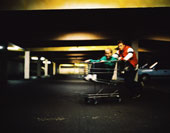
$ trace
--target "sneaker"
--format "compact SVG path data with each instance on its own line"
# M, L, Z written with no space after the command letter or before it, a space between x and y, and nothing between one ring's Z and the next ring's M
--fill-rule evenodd
M97 79L97 75L95 74L93 74L91 80L96 81Z
M88 81L91 79L92 79L92 75L90 74L87 75L83 78Z

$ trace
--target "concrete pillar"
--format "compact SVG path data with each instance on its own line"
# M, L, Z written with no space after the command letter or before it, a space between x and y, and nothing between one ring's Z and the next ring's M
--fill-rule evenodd
M134 50L136 54L138 61L139 59L138 49L139 47L139 41L138 40L134 40L132 43L132 47ZM137 72L135 79L135 81L138 81L138 74Z
M48 76L48 59L45 59L45 75L43 76Z
M56 64L56 70L57 68L56 74L59 74L59 64Z
M39 57L38 56L37 65L37 77L41 77L41 61Z
M29 79L30 77L30 51L25 51L25 56L24 69L24 79Z
M56 64L57 63L53 62L53 75L56 75Z
M8 75L7 71L8 59L8 54L7 45L8 47L7 43L3 43L2 46L0 42L1 49L0 47L0 89L2 89L1 91L5 91L3 89L6 88L7 84L7 79Z
M138 60L139 56L138 54L139 42L136 40L132 42L132 47L134 50L136 54Z

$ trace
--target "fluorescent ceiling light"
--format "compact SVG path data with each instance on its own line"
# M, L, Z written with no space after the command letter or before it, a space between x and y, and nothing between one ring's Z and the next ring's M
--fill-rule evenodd
M169 7L170 5L170 1L168 0L37 0L29 2L26 2L26 0L25 1L25 2L26 3L20 6L13 6L13 9L25 9L29 10L46 9L95 9L100 8L98 9L105 8L130 8L147 7ZM19 3L16 3L16 5L19 5ZM22 0L18 1L19 2Z
M61 35L58 37L53 38L53 40L95 40L102 39L106 39L106 38L96 33L84 32L74 32L72 33L68 33Z
M10 43L9 44L7 48L9 51L23 51L23 48L20 47L14 44Z
M47 64L51 64L51 61L47 61ZM44 65L46 61L43 61L43 63Z
M32 60L38 60L38 57L31 57Z
M0 45L0 49L3 49L5 47L1 46Z
M40 60L43 61L45 60L45 57L41 57Z

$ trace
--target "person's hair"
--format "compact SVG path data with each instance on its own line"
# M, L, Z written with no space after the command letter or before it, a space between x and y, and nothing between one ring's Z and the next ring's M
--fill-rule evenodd
M106 50L104 51L109 50L112 54L113 52L111 48L106 48L108 49L104 49Z
M129 45L130 47L130 43L131 44L129 40L119 40L118 39L117 44L122 43L125 45Z

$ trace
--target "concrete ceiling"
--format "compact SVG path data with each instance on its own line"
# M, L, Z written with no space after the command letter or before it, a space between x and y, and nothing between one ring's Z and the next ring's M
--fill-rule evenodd
M166 7L170 6L170 1L168 0L128 0L11 0L1 0L0 5L0 9L3 10L40 10L59 9L85 9L110 8L127 8L152 7Z
M170 13L170 7L163 7L159 8L127 8L119 9L90 9L48 10L0 10L0 36L1 36L0 40L3 42L11 42L23 48L27 49L41 47L39 48L46 47L85 46L116 45L116 41L120 39L139 40L145 42L142 40L156 40L164 43L170 41L170 19L169 21ZM79 51L73 52L47 52L34 52L34 55L38 54L47 56L55 61L61 58L59 54L67 59L70 58L69 54L74 53L74 55L84 53L82 60L89 58L89 55L94 58L94 51L88 52ZM68 34L73 34L76 33L86 33L96 35L93 39L67 39L65 40L60 38ZM143 47L149 48L148 43L145 45L140 45ZM101 55L102 51L98 51L98 55Z

